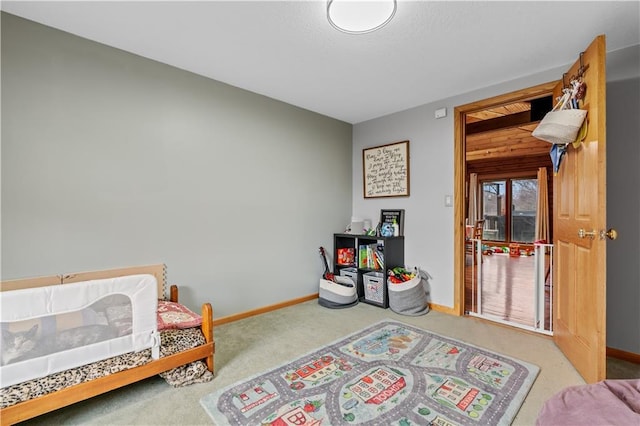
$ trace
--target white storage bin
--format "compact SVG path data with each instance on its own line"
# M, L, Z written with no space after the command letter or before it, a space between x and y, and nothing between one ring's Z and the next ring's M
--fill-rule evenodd
M384 303L385 287L384 274L380 272L368 272L363 275L364 283L364 295L366 300L382 304Z

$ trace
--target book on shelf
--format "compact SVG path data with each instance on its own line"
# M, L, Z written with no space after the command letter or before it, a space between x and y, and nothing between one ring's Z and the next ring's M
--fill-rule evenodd
M384 256L383 252L385 247L381 244L375 245L376 244L372 245L374 249L373 254L374 260L373 269L384 269Z
M359 260L358 262L359 268L368 269L376 269L376 270L384 268L384 261L383 246L375 243L370 244L362 245L359 246Z
M359 248L359 260L358 265L359 263L359 268L367 268L368 262L368 246L366 245L360 245Z
M377 249L374 253L375 263L375 268L373 269L384 269L384 256L382 251Z

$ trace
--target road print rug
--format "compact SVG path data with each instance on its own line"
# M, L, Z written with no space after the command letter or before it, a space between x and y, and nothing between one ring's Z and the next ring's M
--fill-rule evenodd
M510 425L540 370L537 366L469 344L388 319L378 323L276 368L204 396L200 402L217 425L425 425Z

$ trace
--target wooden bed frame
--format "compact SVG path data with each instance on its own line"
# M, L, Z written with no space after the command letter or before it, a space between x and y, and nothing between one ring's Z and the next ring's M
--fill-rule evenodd
M35 417L92 397L127 385L192 362L200 360L204 360L210 372L214 373L214 363L215 343L213 337L213 311L210 303L203 303L202 308L202 324L201 329L206 341L203 345L151 361L146 364L86 382L71 386L49 394L13 405L0 410L0 424L9 425ZM166 269L164 264L99 271L67 274L44 277L6 281L0 282L0 291L47 286L85 281L94 279L111 278L128 275L141 274L151 274L156 277L158 284L158 298L165 298L166 276ZM178 286L172 285L169 292L169 300L178 302Z

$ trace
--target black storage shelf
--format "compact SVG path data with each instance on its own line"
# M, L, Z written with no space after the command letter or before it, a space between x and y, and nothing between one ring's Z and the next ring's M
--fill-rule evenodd
M340 275L342 269L349 268L356 268L357 272L357 286L358 296L360 301L381 307L388 308L388 292L387 288L388 276L388 270L398 266L404 267L404 236L392 237L381 237L362 235L358 235L339 233L341 234L334 234L333 270L335 274ZM361 269L359 262L359 247L362 245L369 245L373 244L383 246L383 260L381 268L377 269L365 267ZM382 287L377 290L381 291L374 297L365 290L365 280L364 275L371 272L378 272L382 274ZM338 264L338 248L353 248L355 256L356 265L350 265Z

